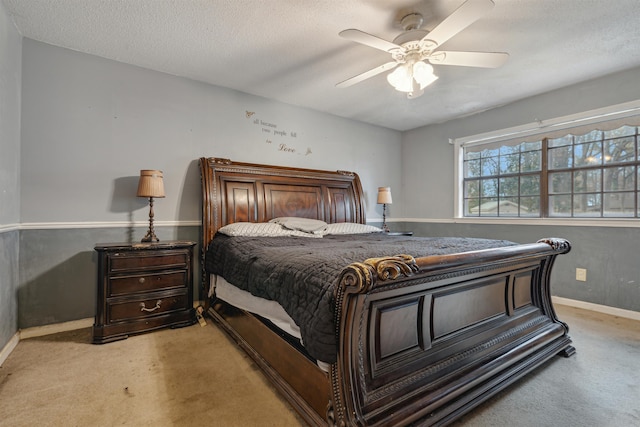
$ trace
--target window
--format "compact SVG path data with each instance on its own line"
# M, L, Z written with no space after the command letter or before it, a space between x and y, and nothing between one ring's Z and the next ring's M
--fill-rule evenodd
M577 132L571 129L529 135L521 139L508 138L459 145L461 156L460 214L464 217L574 218L640 218L640 127L634 118L601 123L590 127L582 125Z
M502 145L488 148L476 147L465 150L464 155L464 216L513 216L540 217L541 209L542 141Z
M569 136L548 140L548 216L553 217L638 217L637 197L638 193L638 127L624 126L610 131L594 131L581 136Z

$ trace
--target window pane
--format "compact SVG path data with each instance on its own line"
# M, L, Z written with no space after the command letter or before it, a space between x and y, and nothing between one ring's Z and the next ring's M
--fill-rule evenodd
M501 147L500 147L499 151L500 155L516 154L520 152L520 144L516 145L505 145Z
M478 198L480 194L479 187L479 180L468 180L470 181L465 181L464 186L464 197L467 198Z
M498 157L490 157L486 158L481 158L481 176L494 176L498 175Z
M591 192L601 191L601 172L600 168L595 170L580 170L574 172L574 192L578 193Z
M531 151L538 150L538 151L542 149L542 141L535 141L533 142L526 142L522 143L522 151Z
M520 154L512 154L510 155L505 155L500 157L500 174L510 174L519 172L520 164Z
M463 155L464 160L473 160L480 159L481 153L478 151L472 151L469 149L464 149L464 157Z
M480 216L497 216L497 210L498 204L496 198L480 198L480 204L479 208L480 212Z
M599 130L595 130L583 135L581 135L575 136L574 144L577 144L585 142L594 141L598 141L602 140L602 138L603 132Z
M522 161L521 168L522 172L539 171L541 170L541 151L532 151L530 152L526 152L522 154Z
M548 146L551 147L558 147L562 146L571 145L573 142L573 136L571 135L567 135L565 136L560 138L550 139L548 141Z
M464 176L467 177L479 177L480 175L480 161L479 159L477 160L465 161L464 164Z
M633 217L635 213L635 192L623 192L621 193L610 193L604 195L604 217Z
M549 196L549 216L556 217L571 217L571 195L561 195L559 196Z
M568 168L572 167L573 163L572 152L572 146L564 146L566 147L554 148L548 150L548 168L551 170L555 169Z
M579 144L574 146L574 159L575 163L574 167L589 166L597 165L602 163L602 146L601 142L593 142L591 143Z
M518 197L506 197L500 199L499 206L499 216L506 216L517 217L519 214L520 207L518 203Z
M515 177L500 178L499 183L500 187L499 188L499 194L502 200L502 196L518 196L519 188L519 180L517 176Z
M479 200L477 199L465 199L464 204L464 216L479 216L479 208L478 210Z
M617 191L633 191L635 188L635 175L636 166L630 166L626 167L620 167L604 168L604 192Z
M520 216L533 217L540 217L540 197L520 197Z
M526 176L521 176L520 181L520 195L533 195L540 196L540 175L524 175Z
M626 138L622 138L605 141L605 154L604 159L605 163L614 163L634 161L636 157L635 152L635 137L628 137Z
M601 194L587 193L585 194L580 194L574 195L573 200L573 217L601 217Z
M630 126L624 126L620 128L607 131L604 132L604 138L608 139L613 138L624 136L627 136L636 134L636 127Z
M486 179L482 181L481 194L482 197L493 197L497 196L498 192L498 179Z
M491 148L489 149L485 149L481 151L481 156L482 158L493 157L497 157L499 154L499 148Z
M562 193L571 193L571 172L562 172L560 173L549 173L549 193L553 194Z

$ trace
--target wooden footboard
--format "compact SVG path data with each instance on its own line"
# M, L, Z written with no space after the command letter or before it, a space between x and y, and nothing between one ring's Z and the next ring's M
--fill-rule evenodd
M549 278L555 257L570 250L570 243L561 239L547 239L537 243L451 255L413 259L409 256L374 259L351 265L343 271L336 294L339 346L339 360L331 368L332 404L329 423L337 425L405 425L417 422L426 425L446 424L490 397L558 353L573 354L567 325L558 320L552 307L549 290Z

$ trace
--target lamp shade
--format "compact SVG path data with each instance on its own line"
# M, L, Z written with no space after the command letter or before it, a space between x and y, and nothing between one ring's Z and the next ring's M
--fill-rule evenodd
M432 83L439 78L433 73L433 68L432 66L421 61L419 61L414 64L413 69L413 77L419 85L421 90Z
M397 90L403 92L409 92L413 91L413 77L410 66L406 64L403 64L387 75L387 79L390 84Z
M163 172L159 170L140 170L140 177L137 192L137 197L145 197L164 198L165 194L163 180Z
M391 191L390 187L379 187L378 190L377 203L380 204L392 204L392 200Z
M422 61L417 61L414 63L406 63L399 66L392 72L387 75L387 80L396 90L408 93L408 98L415 98L421 95L425 87L437 80L438 78L433 72L433 66Z

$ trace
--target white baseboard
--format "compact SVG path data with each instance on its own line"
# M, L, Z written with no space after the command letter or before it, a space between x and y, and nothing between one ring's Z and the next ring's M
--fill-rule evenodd
M24 339L48 335L63 332L85 328L93 326L94 322L94 317L83 319L48 325L27 328L19 331L20 339Z
M18 332L13 335L13 336L9 341L0 351L0 366L2 366L5 361L18 344L20 339L19 332Z
M78 320L28 328L18 331L0 351L0 366L2 365L18 344L20 340L63 332L90 327L94 324L94 318L92 317Z
M562 297L552 296L552 302L556 304L569 306L583 309L602 313L619 317L640 321L640 312L602 305L565 298Z

